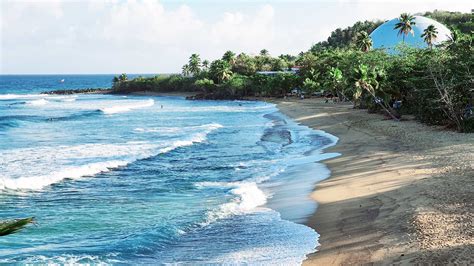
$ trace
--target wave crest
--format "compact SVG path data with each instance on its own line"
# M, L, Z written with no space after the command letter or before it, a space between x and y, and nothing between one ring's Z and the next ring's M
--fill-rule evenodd
M267 195L261 190L260 190L255 182L232 182L228 183L218 182L202 182L197 184L198 187L226 187L233 188L229 191L236 196L238 196L231 201L223 204L216 210L208 212L206 221L200 225L206 226L217 220L227 218L236 215L248 213L254 211L258 207L267 203Z
M105 114L113 114L127 112L135 109L139 109L153 106L154 105L154 101L153 99L149 99L145 101L137 101L136 103L132 103L123 105L119 105L108 107L102 108L99 110Z
M122 144L86 144L74 146L49 147L35 148L28 148L5 151L0 151L0 189L23 190L38 190L52 184L57 183L65 179L77 179L86 176L92 176L102 172L106 172L116 168L125 166L135 161L166 153L181 147L191 146L195 143L200 143L205 141L209 133L222 126L218 124L214 124L214 126L208 126L202 131L172 142L151 143L142 141L136 142L129 142ZM27 176L24 175L25 169L30 169Z

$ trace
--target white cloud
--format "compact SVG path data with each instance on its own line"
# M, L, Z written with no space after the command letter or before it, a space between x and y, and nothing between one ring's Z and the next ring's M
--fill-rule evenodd
M186 5L173 2L162 3L156 0L116 0L62 1L56 0L32 1L0 1L1 9L0 28L1 32L0 63L0 73L56 73L167 72L178 71L191 53L200 53L203 58L214 59L219 57L228 49L238 52L255 53L264 48L268 49L272 54L287 53L294 54L307 49L315 42L325 39L331 31L338 27L346 27L359 20L380 18L385 19L397 16L400 12L414 12L441 9L470 11L470 2L458 1L449 4L444 1L419 1L408 4L392 1L385 2L369 1L301 1L297 3L278 1L270 5L251 2L190 2Z
M213 46L213 50L225 51L226 50L241 50L249 52L255 52L256 49L261 49L272 42L274 38L274 10L272 6L268 5L264 5L257 10L254 14L244 14L240 12L236 12L232 13L228 12L224 13L220 20L209 26L210 32L206 33Z

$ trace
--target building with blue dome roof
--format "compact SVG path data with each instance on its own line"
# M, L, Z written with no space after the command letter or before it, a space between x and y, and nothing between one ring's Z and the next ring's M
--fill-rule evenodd
M413 33L410 33L404 37L404 43L412 47L423 48L429 47L421 36L426 28L430 25L434 25L437 31L437 38L433 42L434 45L439 44L449 39L451 32L446 26L432 19L421 16L414 16L415 25L412 25ZM395 25L399 22L399 18L395 18L384 23L378 27L370 34L373 44L373 49L386 49L391 50L399 44L403 42L403 34L399 34L398 29L395 29Z

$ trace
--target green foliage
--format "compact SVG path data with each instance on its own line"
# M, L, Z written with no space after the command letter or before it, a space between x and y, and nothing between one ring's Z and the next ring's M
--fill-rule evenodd
M333 93L333 94L337 95L341 98L343 97L344 93L343 93L341 88L341 84L343 81L343 76L342 72L339 68L335 67L331 67L331 68L328 72L328 79L329 77L327 84L329 84L331 86Z
M257 66L254 58L244 53L242 53L237 56L232 65L232 71L239 74L244 75L250 76L254 74L257 70Z
M19 219L4 221L0 221L0 236L3 236L8 235L14 233L23 228L27 225L31 223L33 223L34 217Z
M339 28L332 32L330 36L326 41L315 44L310 50L312 52L317 52L325 48L343 48L347 47L354 42L354 40L358 32L364 31L369 34L384 22L380 21L372 21L356 22L355 24L344 29Z
M223 88L224 87L229 95L234 96L236 95L241 96L247 95L247 90L248 90L251 83L249 77L243 75L237 74L233 74L224 84Z
M211 63L210 67L209 72L210 77L218 84L220 84L228 80L232 75L231 67L229 62L222 60L216 60Z
M401 113L415 115L420 121L430 124L450 126L460 131L473 131L473 116L465 115L466 105L473 100L473 90L472 65L474 61L472 46L472 34L464 34L459 30L454 30L450 41L445 43L438 49L415 49L403 44L398 47L400 53L388 54L381 50L373 50L369 33L382 23L365 21L357 23L343 30L339 29L333 32L326 42L316 44L308 52L302 52L296 56L284 55L273 57L264 49L257 55L237 54L229 50L219 59L210 62L205 60L201 63L199 55L193 54L183 69L183 75L159 76L151 78L138 78L131 80L121 77L114 77L114 90L119 93L141 90L160 91L199 91L212 96L211 99L234 99L249 96L283 96L295 88L302 88L307 92L324 91L333 93L343 100L353 101L355 106L375 111L383 110L394 117ZM465 29L470 22L465 14L436 11L429 15L443 17L452 27ZM396 27L400 34L404 36L410 33L414 24L412 15L402 14ZM430 47L437 34L437 29L430 25L425 31L423 36ZM395 101L402 101L401 110L392 110L390 105ZM300 71L296 74L287 70L297 65ZM259 71L275 71L264 75Z
M202 79L196 80L194 84L195 85L199 88L200 88L205 92L212 92L215 87L214 81L211 79L204 78Z
M222 60L223 60L229 63L230 64L232 64L235 59L235 53L231 51L226 51L228 52L225 52L222 58Z
M202 67L200 56L197 54L192 54L189 59L189 61L187 65L187 69L190 75L197 76L201 71L201 65Z
M306 78L303 82L303 87L304 91L309 92L315 92L319 90L321 90L321 86L319 82L316 81L309 78Z
M429 17L449 27L457 30L461 33L467 34L471 34L474 30L473 14L472 13L451 12L447 11L436 10L432 12L427 12L420 15L424 16Z
M402 13L398 19L400 21L394 25L396 26L394 28L396 31L398 28L398 35L402 35L403 39L403 43L404 42L405 36L409 34L409 33L414 34L413 31L413 26L417 24L414 20L414 16L407 13Z
M364 52L367 52L372 49L372 40L368 33L364 31L360 31L356 36L356 39L355 43L358 49L359 49Z
M437 37L438 32L435 26L433 25L429 25L424 31L421 37L423 37L425 42L427 43L430 48L432 48L433 42Z

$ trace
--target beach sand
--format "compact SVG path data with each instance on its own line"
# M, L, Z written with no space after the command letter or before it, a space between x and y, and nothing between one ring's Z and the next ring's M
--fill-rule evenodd
M317 184L311 196L319 205L315 214L306 222L320 234L318 251L310 255L303 265L328 265L373 263L378 264L398 263L407 264L420 262L469 264L474 262L474 181L474 134L463 134L424 125L412 120L399 122L388 120L379 114L368 114L366 110L354 110L350 104L325 103L320 99L284 99L274 101L282 112L302 124L325 131L339 137L339 143L325 152L339 152L341 156L325 161L332 172L331 177Z

